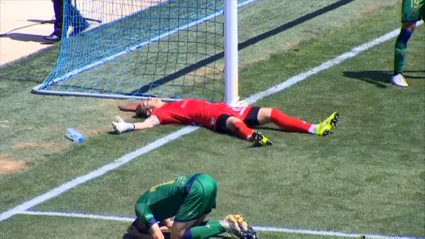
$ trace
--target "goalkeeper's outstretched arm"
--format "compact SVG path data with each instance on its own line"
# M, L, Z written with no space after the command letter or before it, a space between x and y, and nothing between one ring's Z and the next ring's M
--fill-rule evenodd
M131 123L125 122L121 117L117 116L115 117L115 121L111 123L116 133L120 133L132 131L137 130L142 130L152 128L156 126L160 125L160 123L159 118L153 115L149 117L144 121L142 122Z

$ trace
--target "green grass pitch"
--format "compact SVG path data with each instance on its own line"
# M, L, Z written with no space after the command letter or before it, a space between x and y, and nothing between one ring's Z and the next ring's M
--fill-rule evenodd
M218 208L210 215L210 219L220 219L231 213L242 213L252 225L291 229L287 232L259 231L260 238L342 238L346 236L335 234L313 234L309 232L341 232L354 234L425 237L425 124L425 63L424 26L419 26L410 40L405 74L412 86L403 90L388 83L392 68L394 38L315 75L283 91L259 100L256 105L278 108L290 115L315 123L324 119L337 109L342 119L334 134L326 137L281 132L273 126L260 128L261 132L273 140L273 148L251 148L250 144L236 138L200 129L139 157L119 168L35 206L30 210L45 212L67 212L134 217L134 203L143 191L150 186L180 175L196 172L210 173L218 180ZM35 95L30 93L32 87L41 83L55 62L59 48L55 46L49 49L0 69L0 164L13 162L20 166L18 171L0 174L0 214L82 175L89 173L181 128L177 126L164 126L144 132L136 132L119 135L111 134L113 116L118 114L131 120L131 114L119 112L117 106L127 102L116 100ZM332 0L313 1L263 0L240 11L240 41L246 43L240 53L240 93L243 98L267 89L400 27L400 0L377 1L355 0L336 8L310 15L308 19L302 21L302 17L339 1ZM124 238L129 221L19 214L0 222L0 238ZM76 127L86 134L87 140L81 144L72 143L63 136L68 127Z

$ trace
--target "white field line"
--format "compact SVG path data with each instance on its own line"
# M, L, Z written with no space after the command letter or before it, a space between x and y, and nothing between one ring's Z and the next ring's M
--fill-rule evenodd
M414 237L396 236L389 236L374 234L369 234L351 233L332 231L327 231L299 229L283 228L279 227L261 226L253 226L254 229L258 231L271 232L289 233L296 234L323 235L327 236L350 237L359 237L363 236L367 238L388 238L409 239ZM26 211L19 214L36 215L47 216L68 217L90 219L118 221L132 222L136 219L132 217L128 217L109 215L103 215L80 213L66 212L44 211Z
M170 142L194 131L198 128L196 127L185 127L169 135L155 141L131 153L127 154L120 158L96 170L65 183L39 196L21 204L0 214L0 222L5 220L15 215L23 212L46 201L58 196L67 191L93 179L103 175L131 161L136 158L162 146ZM369 42L354 48L352 50L322 64L308 71L295 76L282 83L270 88L269 89L255 94L247 98L246 102L252 104L263 98L279 92L307 78L331 67L339 64L345 60L352 58L360 53L369 49L379 44L389 40L399 35L400 29L397 29Z

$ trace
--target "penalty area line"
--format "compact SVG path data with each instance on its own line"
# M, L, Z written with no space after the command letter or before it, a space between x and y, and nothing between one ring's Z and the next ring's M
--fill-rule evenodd
M61 185L47 192L21 204L0 214L0 222L5 220L53 198L58 196L67 191L116 169L123 165L168 143L193 132L199 127L187 126L153 142L135 151L125 155L118 159L91 172L76 178ZM378 38L354 48L349 51L310 70L302 73L290 78L287 80L264 91L259 92L249 97L245 100L248 104L252 104L259 100L279 92L318 73L341 63L346 60L350 59L363 52L373 47L389 40L399 35L400 29L396 29ZM422 24L421 21L418 25Z
M375 234L349 233L345 232L331 231L318 230L304 229L297 229L277 227L267 226L252 226L256 231L269 232L287 233L294 234L304 234L313 235L347 237L356 237L375 238L373 239L382 238L388 238L409 239L415 237L401 236L390 236ZM22 214L29 215L50 216L63 217L80 218L87 219L106 220L115 221L132 222L136 219L134 217L130 217L111 215L103 215L83 213L71 212L44 211L43 211L26 211L19 213Z

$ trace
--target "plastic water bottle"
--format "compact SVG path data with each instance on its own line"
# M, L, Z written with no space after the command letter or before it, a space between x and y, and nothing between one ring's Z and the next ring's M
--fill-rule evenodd
M72 128L67 128L65 137L75 142L79 142L80 143L84 142L85 138L84 134L77 130L78 129Z

